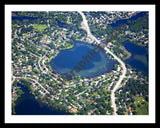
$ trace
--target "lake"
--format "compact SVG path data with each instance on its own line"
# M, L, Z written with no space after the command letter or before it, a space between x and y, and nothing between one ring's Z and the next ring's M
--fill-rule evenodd
M148 51L145 47L141 46L139 46L129 41L127 41L123 43L123 45L132 55L129 59L125 60L125 63L130 65L133 67L131 68L136 68L136 70L142 72L144 76L145 75L148 76ZM143 11L143 12L138 13L130 18L128 19L124 19L116 21L116 23L114 23L110 24L112 28L118 27L121 24L128 24L127 20L128 21L129 20L131 21L136 20L140 17L142 17L147 13L148 13L147 11Z
M20 95L22 96L18 98L16 102L15 109L16 114L14 115L70 115L70 113L66 113L55 110L54 110L50 108L46 105L45 104L41 105L39 103L35 98L33 94L29 93L29 91L24 87L25 86L18 83L17 86L21 87L21 88L24 93L25 94Z
M112 26L110 27L116 27L123 23L124 24L128 24L127 20L128 22L128 20L133 21L131 20L136 20L140 17L142 17L148 12L146 11L142 11L144 12L137 13L137 14L132 16L131 18L127 19L123 19L116 21L116 23L109 24Z
M116 64L116 62L108 58L104 50L102 49L100 49L93 45L80 41L74 41L74 47L70 49L62 50L60 52L55 58L50 61L50 64L53 70L55 70L61 75L65 73L67 73L71 74L71 69L72 71L75 67L76 66L80 67L79 71L75 70L72 72L75 76L79 76L87 78L95 77L109 72L113 70L114 68L114 64ZM94 54L93 50L97 51L100 50L98 54ZM84 65L84 68L81 68L83 67L79 64ZM85 61L85 64L80 62Z
M123 43L123 45L132 55L129 59L125 60L125 64L126 63L132 66L132 68L136 68L137 71L141 71L144 75L148 76L148 51L145 47L141 46L139 46L129 41L127 41Z
M12 20L15 21L13 20L17 20L21 22L25 20L31 21L36 20L40 17L33 17L21 16L12 16Z

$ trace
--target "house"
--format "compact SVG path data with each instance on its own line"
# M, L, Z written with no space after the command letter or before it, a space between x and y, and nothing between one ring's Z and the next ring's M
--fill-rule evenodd
M93 80L91 79L93 78L89 79L89 81Z
M70 111L73 112L77 112L77 109L73 108L71 108Z
M100 84L99 82L98 88L101 86L102 82Z
M111 75L114 73L112 72L108 73Z
M84 81L88 81L88 79L84 79Z
M94 92L95 90L96 89L91 90Z
M86 93L85 92L86 96L90 95L87 93Z
M47 55L46 57L46 61L48 59Z
M107 92L110 91L110 87L109 89L108 87Z
M66 107L70 109L71 107L72 106L68 106Z
M99 98L101 98L101 96L99 95L96 96Z
M149 82L147 81L144 83L149 84Z
M119 55L122 59L124 56L121 52Z
M130 98L127 98L126 101L130 100Z
M15 86L13 86L13 93L15 93Z
M51 52L52 53L55 51L52 49Z
M87 99L86 100L86 101L91 102L91 100Z
M130 105L128 105L129 109L130 115L132 115L132 113Z
M99 81L95 81L95 82L96 87Z
M125 31L125 35L130 34L132 32L130 31Z
M93 103L96 105L98 103L94 101Z
M105 75L100 75L104 78L105 78Z

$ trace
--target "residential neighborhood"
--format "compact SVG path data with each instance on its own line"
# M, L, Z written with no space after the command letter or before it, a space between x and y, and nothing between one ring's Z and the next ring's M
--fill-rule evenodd
M19 83L28 88L28 89L40 103L47 104L50 108L76 115L113 115L115 109L112 103L112 94L114 87L118 88L114 91L115 97L115 102L117 110L116 114L123 115L134 115L139 114L140 109L145 108L145 112L140 114L148 114L148 96L148 78L127 64L125 74L124 76L124 65L117 60L124 60L130 57L129 52L119 44L118 38L113 38L114 37L104 32L95 33L101 30L101 28L106 31L109 25L121 19L127 19L139 13L134 11L128 12L113 12L113 11L97 13L91 12L84 12L89 25L93 34L98 40L102 42L101 48L102 48L110 59L117 62L114 66L114 69L109 72L97 76L92 78L88 78L77 76L70 80L66 80L51 67L50 61L56 57L61 51L72 48L75 40L82 41L100 47L99 42L88 36L81 15L77 12L70 12L42 12L44 13L36 12L12 12L12 17L25 17L29 16L33 18L31 21L27 20L20 21L16 19L12 20L12 59L11 63L12 71L12 114L16 114L14 107L15 107L15 102L23 93L20 87L16 84ZM138 32L132 31L125 25L125 29L121 34L121 39L126 38L136 42L140 45L146 47L148 46L148 29L145 28ZM105 43L107 37L112 38L109 42ZM118 28L115 32L113 29L111 33L117 32L120 36ZM118 85L117 83L122 75L123 78ZM134 86L130 92L132 85L136 85L137 82L139 86ZM99 28L94 29L96 23ZM143 44L138 42L144 42Z

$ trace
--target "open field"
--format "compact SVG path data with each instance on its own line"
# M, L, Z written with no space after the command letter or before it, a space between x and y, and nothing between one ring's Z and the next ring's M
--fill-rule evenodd
M136 107L135 112L136 110L137 115L148 115L149 114L148 111L148 102L146 102L146 100L142 97L138 97L140 96L136 97L135 98L134 104L135 102Z
M40 32L41 32L48 27L46 26L48 25L42 24L34 24L33 27L35 29Z

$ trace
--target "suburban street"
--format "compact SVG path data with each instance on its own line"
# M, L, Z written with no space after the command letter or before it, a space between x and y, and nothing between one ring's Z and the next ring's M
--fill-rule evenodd
M112 106L114 110L114 113L112 114L117 115L116 110L117 112L117 110L115 102L115 92L118 88L126 74L126 68L124 62L120 59L106 47L104 48L106 51L107 52L113 56L115 60L116 59L122 66L122 70L123 68L122 73L122 74L116 84L111 93L111 100ZM83 19L83 24L86 26L84 28L87 32L88 37L89 37L94 40L99 44L101 43L96 37L91 34L90 29L88 25L87 21L84 14L82 13L84 12L78 11L82 17Z
M11 83L13 83L16 77L16 79L22 79L20 78L25 79L30 79L39 85L45 92L49 94L49 92L37 81L31 78L27 77L18 77L12 76L13 79Z

